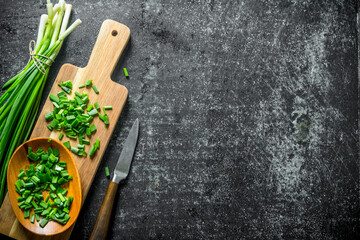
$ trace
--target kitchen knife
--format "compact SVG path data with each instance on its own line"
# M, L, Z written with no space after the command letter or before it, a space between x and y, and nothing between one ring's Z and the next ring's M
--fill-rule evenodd
M112 180L109 185L96 219L90 238L90 240L106 239L107 234L111 215L115 197L118 187L120 181L125 179L128 175L131 164L137 141L138 137L139 127L139 122L137 118L132 127L126 140L119 158L114 171L114 175Z

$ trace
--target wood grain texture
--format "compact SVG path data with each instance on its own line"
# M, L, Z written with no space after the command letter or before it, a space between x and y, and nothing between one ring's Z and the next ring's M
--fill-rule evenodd
M103 201L97 216L92 232L90 236L90 240L102 240L106 239L109 226L110 222L111 215L113 207L116 194L119 184L112 181L111 181L109 185Z
M129 28L122 24L111 20L105 20L102 25L96 42L86 68L79 68L70 64L64 64L61 68L50 92L55 95L61 90L57 85L64 81L71 80L73 84L73 90L87 92L91 103L98 102L101 107L107 105L112 105L113 109L107 111L109 118L109 124L107 128L100 119L96 118L92 121L97 127L97 132L89 138L91 147L96 139L100 139L100 147L93 157L81 157L73 155L76 164L80 175L83 199L82 204L83 204L103 155L105 151L117 121L126 101L128 94L127 89L123 86L112 81L110 77L130 37L130 32ZM11 208L9 198L7 194L0 210L0 232L17 239L69 239L74 225L63 233L50 237L40 237L29 232L19 224ZM46 126L48 123L44 120L44 115L54 109L50 101L46 101L41 113L32 133L31 138L44 137L58 138L59 132L55 131L49 131ZM77 87L88 79L92 79L99 91L99 95L95 93L92 88L80 89ZM69 140L72 146L77 145L77 142L64 136L62 143ZM72 92L71 97L73 98L75 94ZM88 145L86 151L90 150Z
M82 199L81 191L80 178L71 152L60 142L56 140L48 141L49 138L35 138L24 143L16 149L9 163L7 173L8 193L12 207L22 226L23 226L32 232L39 235L48 236L58 234L67 230L75 221L80 211ZM69 212L70 218L68 222L64 225L58 223L54 221L50 221L44 228L40 227L38 222L32 223L30 222L30 218L24 220L24 212L19 208L17 199L20 195L15 191L15 183L18 179L18 175L21 169L25 170L29 169L29 165L35 163L27 158L28 147L32 148L34 152L40 148L46 149L50 148L59 150L60 161L67 163L67 170L73 178L70 182L63 185L64 188L68 189L67 197L71 196L74 198ZM42 193L45 199L48 195L47 192ZM34 214L32 209L29 215Z

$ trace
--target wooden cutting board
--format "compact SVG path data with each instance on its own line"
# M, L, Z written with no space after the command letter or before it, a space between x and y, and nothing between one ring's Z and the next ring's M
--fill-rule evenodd
M97 127L96 133L91 136L90 140L91 144L84 149L88 152L97 138L100 139L100 148L93 157L80 157L73 154L80 176L82 189L83 204L94 178L96 172L110 139L115 126L128 96L128 92L125 87L112 81L110 77L130 37L130 31L128 27L112 20L105 20L102 25L98 37L91 55L88 64L85 68L79 68L70 64L64 64L61 68L50 92L55 95L62 89L57 85L64 81L71 80L73 84L73 91L71 95L72 100L74 96L74 91L82 92L83 91L87 92L91 103L98 102L101 107L111 105L114 109L106 111L109 117L109 126L107 127L98 117L94 118L93 122ZM7 195L0 210L0 233L18 239L68 239L75 224L64 233L50 237L41 237L30 232L23 227L16 218ZM52 131L48 130L44 115L54 109L51 101L47 100L42 110L36 123L30 138L43 137L50 137L58 140L59 131ZM90 79L94 80L93 83L99 91L99 95L95 93L92 88L78 88L79 85ZM71 146L76 146L78 142L64 136L62 142L70 140Z

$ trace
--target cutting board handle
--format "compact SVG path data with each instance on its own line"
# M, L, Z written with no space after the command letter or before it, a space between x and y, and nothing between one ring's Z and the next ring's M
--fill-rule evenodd
M94 68L96 68L95 72L96 72L98 79L109 79L122 53L123 52L130 37L130 31L128 27L118 22L109 19L104 21L99 32L95 45L92 52L86 69L94 72Z

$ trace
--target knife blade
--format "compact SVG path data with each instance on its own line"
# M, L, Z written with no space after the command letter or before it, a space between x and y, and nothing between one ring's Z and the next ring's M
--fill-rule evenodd
M114 173L113 179L110 183L101 206L96 219L91 235L89 239L91 240L106 239L109 226L110 220L111 215L118 186L120 181L125 179L128 175L134 154L139 132L139 121L140 120L136 119L132 127L124 144L123 149L120 155L115 168Z
M114 175L112 181L118 183L122 180L126 178L128 175L136 145L138 136L139 128L139 123L138 119L136 119L131 129L123 147L123 149L120 155L114 171Z

